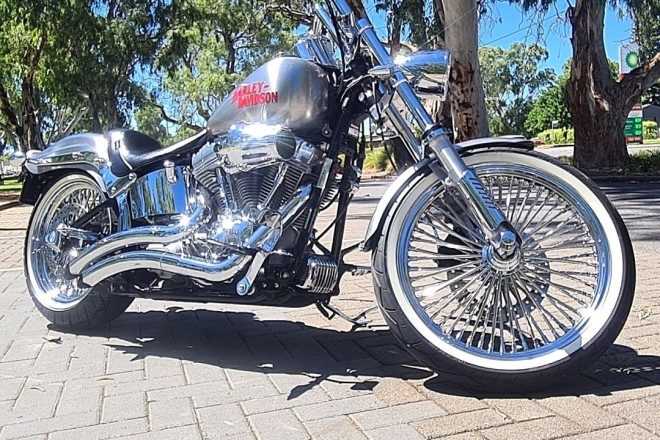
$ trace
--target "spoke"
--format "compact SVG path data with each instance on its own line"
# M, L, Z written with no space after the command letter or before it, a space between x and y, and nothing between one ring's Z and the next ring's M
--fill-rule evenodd
M466 342L466 346L471 346L473 342L476 332L479 327L479 323L481 318L482 313L484 312L487 301L490 296L490 292L494 289L495 282L493 280L485 291L482 297L477 306L479 310L478 310L477 314L474 319L474 323L472 326L472 330ZM465 320L463 330L467 327L469 321Z
M454 212L449 204L447 204L446 207L448 211L447 211L437 206L431 206L435 209L442 215L448 218L454 226L458 226L468 234L478 243L482 245L486 243L483 237L481 237L473 231L474 227L470 227L466 225L458 218L458 214Z
M593 296L587 293L574 288L557 283L548 279L547 280L538 276L534 273L526 273L521 275L527 278L532 278L536 279L557 289L561 291L574 300L580 302L570 291L572 291L581 296L588 298L589 300L593 300ZM587 305L586 303L582 303L580 304Z
M459 245L441 240L416 226L414 231L436 241L432 242L425 241L421 239L412 237L417 241L438 245L451 249L453 249L461 251L465 251L474 252L478 250L476 247L471 247Z
M543 208L547 202L548 202L549 198L544 198L537 210L535 212L535 209L541 197L546 191L544 188L538 188L537 191L536 196L525 217L521 222L522 226L518 226L518 230L522 232L526 228L528 224Z
M579 246L583 247L588 245L592 247L595 243L591 240L580 244L575 242L585 236L589 236L590 238L590 234L587 230L576 236L567 238L560 242L546 247L542 247L537 243L535 242L533 247L529 247L528 251L533 250L537 250L541 252L547 252L551 251L569 249L573 249Z
M488 349L489 353L493 351L494 346L494 342L497 329L497 325L499 316L499 305L500 295L502 291L502 287L503 281L501 276L498 285L499 285L499 289L494 290L494 299L491 330L491 338L489 342ZM501 338L500 340L500 353L501 351Z
M564 302L556 298L552 295L546 292L543 295L543 297L548 299L557 309L561 313L574 325L574 320L570 316L566 314L564 310L563 310L557 306L558 303L563 305L564 307L573 312L579 316L579 312ZM532 280L524 276L524 274L521 276L528 282L536 289L540 292L544 290Z
M475 274L484 268L483 264L452 279L441 283L437 283L426 286L424 288L420 294L423 296L427 296L431 293L440 291L458 282L463 280L468 277Z
M506 293L505 298L507 305L509 315L511 339L512 343L512 349L513 353L517 353L516 331L521 337L521 343L523 347L523 350L528 350L529 348L526 343L525 338L519 323L518 318L514 312L510 294L512 293L511 290L510 280L508 275L505 280L506 286Z
M542 272L555 275L577 282L581 283L591 288L595 288L597 283L588 282L577 277L566 271L559 271L547 268L543 266L528 262L524 263L531 265L535 267L535 269L527 268L537 272L543 271ZM581 276L589 276L586 274L578 273Z
M450 260L448 261L456 260L460 261L473 260L478 260L482 258L481 256L477 256L472 254L466 254L446 255L426 250L422 250L418 248L411 247L410 253L420 253L425 256L410 256L408 261L443 261Z
M527 262L536 261L546 262L550 263L553 262L559 264L581 264L594 267L598 267L598 263L590 261L578 260L559 258L550 258L542 257L532 256L527 258ZM596 254L588 254L583 256L585 257L589 256L593 256Z
M526 320L528 324L530 331L532 335L532 340L534 343L534 348L538 348L537 338L535 334L535 328L538 333L545 346L550 342L534 318L529 312L525 306L520 293L518 289L517 283L512 279L513 283L511 285L512 291L515 297L516 301Z
M483 280L483 281L475 291L471 293L469 297L465 299L464 303L459 302L458 304L439 325L442 326L460 309L460 311L454 319L453 323L446 333L451 334L455 329L456 325L460 322L464 323L463 329L456 339L460 340L462 337L466 328L465 322L469 322L469 319L463 321L462 317L469 308L473 306L473 302L481 291L485 288L489 286L489 281L493 278L490 272Z
M459 234L441 221L435 217L428 213L426 216L430 224L428 225L432 227L437 227L448 235L456 238L468 245L472 245L477 247L481 247L485 243L481 242L481 243Z
M415 268L417 269L410 268L410 272L431 271L433 272L425 274L424 275L412 276L410 278L413 282L429 278L434 277L441 274L458 270L469 267L474 267L478 262L468 262L460 265L440 269L436 268Z
M481 288L490 278L489 269L485 269L469 282L456 291L450 294L449 298L445 298L444 304L434 313L430 317L432 320L436 318L439 313L453 301L456 299L472 285L478 280L482 280ZM427 312L433 307L443 300L443 298L441 298L428 304L424 308ZM469 303L478 290L478 289L471 294L467 301L467 305ZM461 302L449 315L449 317L454 314L459 307L460 309ZM483 275L488 275L488 276L482 279Z
M553 208L547 211L543 218L539 220L539 224L530 232L525 232L528 236L528 240L535 234L551 224L557 219L565 214L570 211L563 210L557 213L549 219L546 220L547 216L557 208L555 205ZM568 220L574 220L570 216ZM565 221L561 223L560 224L564 223Z
M560 328L566 332L564 325L559 321L542 306L536 299L533 293L528 290L526 286L515 277L513 278L514 282L518 283L519 287L524 291L528 298L533 304L540 313L541 316L550 329L556 341L560 336L555 329L550 320L554 321Z

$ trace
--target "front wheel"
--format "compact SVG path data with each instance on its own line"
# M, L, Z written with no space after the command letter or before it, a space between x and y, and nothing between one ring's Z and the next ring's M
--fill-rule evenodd
M620 333L631 307L635 283L634 256L629 236L619 215L599 189L580 172L540 154L507 151L478 153L463 159L477 172L489 193L521 236L523 244L513 257L503 260L491 248L464 204L431 172L424 173L400 196L390 214L373 259L374 284L381 309L395 336L419 359L437 372L471 387L508 390L537 388L549 385L563 376L581 371L598 359Z

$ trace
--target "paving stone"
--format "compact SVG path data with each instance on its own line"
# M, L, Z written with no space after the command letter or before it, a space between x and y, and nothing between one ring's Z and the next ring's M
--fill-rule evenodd
M260 414L252 415L248 417L249 422L260 439L265 440L305 440L310 438L310 436L291 410L283 410L265 414Z
M312 388L294 396L288 394L268 395L264 397L256 399L252 399L245 397L250 400L243 400L242 405L246 415L250 415L275 411L285 409L303 406L308 407L315 404L328 401L327 394L316 388ZM261 387L256 388L261 390Z
M410 423L421 435L427 438L435 438L472 431L475 431L507 424L511 422L493 409L486 409L469 412L422 420Z
M28 380L22 390L14 406L14 412L19 413L28 413L39 418L48 418L54 416L55 408L60 396L62 385L58 383L46 384L39 383L31 380Z
M10 347L4 355L2 359L3 363L14 361L28 360L32 360L36 359L43 345L43 340L32 339L30 340L17 340L12 343Z
M378 399L386 405L392 406L424 400L424 396L413 386L409 384L404 380L395 378L382 378L377 381L377 385L373 388L373 392Z
M482 401L490 407L514 421L520 422L530 420L549 417L555 414L535 401L519 397L517 398L485 399Z
M547 440L561 438L582 432L582 429L576 424L560 417L551 417L544 419L539 419L482 430L481 432L488 440L509 440L515 438L531 438L537 440Z
M127 420L137 418L143 418L147 416L146 411L146 403L145 394L140 391L135 393L105 397L103 401L103 407L101 421L103 423L109 423L123 420Z
M8 378L0 380L0 401L11 400L15 400L18 396L25 382L25 378L21 377L14 378ZM2 363L0 363L0 371L2 371Z
M153 431L142 433L129 435L120 437L121 439L140 440L203 440L199 428L195 425L189 425L157 431Z
M187 384L196 384L212 382L226 382L227 378L224 369L218 365L211 365L204 363L185 362L183 366L185 373Z
M106 396L113 396L133 393L134 392L142 392L164 390L169 392L177 389L185 385L185 379L182 373L181 375L159 378L153 378L128 382L118 383L115 381L107 381L106 386ZM135 372L140 376L142 372Z
M130 436L147 432L147 421L145 417L140 419L124 420L108 423L104 423L93 426L78 428L70 430L52 432L49 436L49 440L70 440L74 438L79 439L97 439L97 440L121 437Z
M417 402L352 414L351 416L356 422L360 426L365 430L369 430L387 426L407 424L414 421L440 417L447 413L433 402L426 401L424 402Z
M296 411L302 421L318 420L319 419L365 411L381 408L383 405L378 399L371 395L361 396L324 402L297 407Z
M395 426L389 426L366 431L367 436L372 440L425 440L415 429L408 425L397 425Z
M246 434L251 434L251 430L243 413L238 403L201 408L197 410L202 432L204 437L210 439L225 438L237 435Z
M571 396L567 397L556 397L552 399L547 399L539 402L544 406L556 413L574 422L587 430L596 430L624 424L626 422L617 416L616 412L608 411L607 408L603 409L581 398Z
M150 425L150 429L155 431L195 424L195 417L193 411L192 402L188 399L183 398L181 399L172 399L161 401L149 401L148 408Z
M590 432L567 437L566 440L647 440L653 438L653 435L649 432L637 426L630 424Z
M629 401L615 404L605 407L606 410L615 414L657 435L660 435L660 417L657 416L660 414L660 404L654 404L645 399L643 400Z
M61 416L91 412L96 414L100 411L103 391L101 387L95 388L75 389L65 384L61 394L59 402L56 409L56 416Z
M0 439L5 440L13 439L54 432L59 430L79 428L94 425L98 422L96 414L90 413L77 414L20 423L4 426L0 432Z
M349 417L345 416L340 416L307 422L304 424L311 436L316 440L366 440L367 438ZM392 437L398 439L398 437Z

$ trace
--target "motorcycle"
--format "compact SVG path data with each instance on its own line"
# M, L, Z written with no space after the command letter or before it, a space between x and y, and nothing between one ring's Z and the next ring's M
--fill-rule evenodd
M326 316L341 315L359 325L366 320L347 317L331 304L343 275L371 271L378 305L393 334L409 352L435 372L472 387L531 389L587 368L614 342L630 311L635 285L635 265L631 242L621 218L601 191L582 173L533 150L533 143L519 138L489 138L453 144L447 130L433 121L419 98L443 96L447 90L450 62L448 51L420 51L392 58L366 18L359 19L345 0L331 0L315 7L315 23L289 55L279 56L253 71L220 105L203 131L168 148L134 130L68 136L41 151L29 151L24 167L28 174L20 200L34 206L25 244L25 274L30 295L40 312L57 327L74 330L104 325L121 315L136 297L168 300L294 307L317 305ZM416 164L401 174L381 199L360 245L343 246L348 207L358 186L365 155L365 120L390 125ZM322 244L316 227L319 212L336 205L331 247ZM344 256L358 250L372 253L372 269L345 263Z

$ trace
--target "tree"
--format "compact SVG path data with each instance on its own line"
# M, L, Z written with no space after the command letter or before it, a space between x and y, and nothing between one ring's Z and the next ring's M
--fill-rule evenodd
M650 24L636 20L636 36L647 51L644 55L645 63L618 82L611 76L610 65L605 52L604 37L604 22L607 0L576 0L575 6L568 9L568 17L572 27L572 42L573 54L570 77L567 86L567 98L575 129L575 150L573 159L574 165L585 170L615 166L627 160L628 155L624 133L625 122L632 106L638 102L643 92L650 88L660 77L660 52L656 41L658 37L650 28L657 24L660 11L660 2L656 0L622 0L614 2L632 12L651 18ZM512 2L522 3L525 8L539 7L546 8L554 2L550 0L508 0Z
M529 134L525 127L525 122L534 104L535 99L541 90L551 84L555 78L555 72L551 69L539 69L538 65L549 58L547 50L536 44L515 43L508 49L485 47L480 50L479 55L491 132L497 135L522 134Z
M478 26L479 4L478 0L435 0L435 4L442 3L443 16L447 45L452 54L451 65L449 103L450 101L455 141L461 141L488 136L489 132L485 99L478 56Z
M283 12L280 4L264 0L235 1L229 0L191 0L186 3L186 9L179 11L179 26L168 33L168 44L159 52L157 78L152 87L146 85L149 93L148 100L159 108L163 119L193 130L200 128L228 93L254 69L278 53L288 51L293 45L293 30L297 23L291 16L291 10L287 9Z

